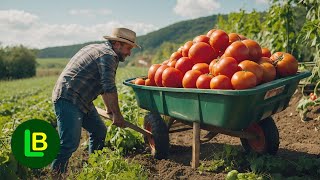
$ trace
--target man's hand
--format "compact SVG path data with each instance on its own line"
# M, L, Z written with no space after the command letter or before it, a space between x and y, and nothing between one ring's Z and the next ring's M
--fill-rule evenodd
M122 115L121 114L119 115L113 115L111 114L112 119L113 121L112 125L115 125L119 127L124 128L125 126L125 121Z

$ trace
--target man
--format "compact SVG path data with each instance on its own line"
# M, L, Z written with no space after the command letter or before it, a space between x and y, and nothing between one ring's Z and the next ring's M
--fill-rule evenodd
M53 172L62 173L66 172L68 160L79 145L81 134L81 126L89 132L89 153L93 153L94 150L99 150L103 148L107 128L101 119L93 104L98 95L102 96L107 112L113 119L113 124L120 127L124 127L124 119L120 111L118 101L118 96L115 81L115 76L119 61L123 62L127 56L130 56L132 47L139 47L136 43L136 33L126 28L114 28L111 36L103 36L108 40L104 43L88 45L83 48L73 56L61 74L57 81L52 94L57 121L58 131L60 139L60 151L56 158L52 163L51 167Z

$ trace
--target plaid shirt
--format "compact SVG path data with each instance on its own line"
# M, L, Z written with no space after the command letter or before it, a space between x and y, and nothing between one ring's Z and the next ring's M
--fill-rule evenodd
M57 81L53 90L52 97L52 101L55 102L60 98L66 99L79 106L80 110L87 114L90 111L94 108L93 102L99 94L103 94L105 92L116 92L117 90L115 82L115 76L119 61L118 57L113 50L111 45L109 41L99 44L92 44L84 47L78 52L73 56L59 77Z

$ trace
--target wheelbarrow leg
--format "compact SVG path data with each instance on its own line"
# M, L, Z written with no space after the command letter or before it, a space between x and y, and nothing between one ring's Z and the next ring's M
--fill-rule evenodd
M192 154L192 168L195 169L199 167L199 163L200 149L200 124L196 122L193 122L193 137Z

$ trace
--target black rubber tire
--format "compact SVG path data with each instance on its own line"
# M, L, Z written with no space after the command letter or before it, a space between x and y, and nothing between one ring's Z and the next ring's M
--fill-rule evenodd
M150 112L145 116L144 121L144 128L152 131L153 137L151 137L153 139L154 143L152 146L148 139L150 138L150 137L144 136L145 143L148 144L151 150L151 154L157 159L167 159L169 154L169 132L166 124L158 113L152 113Z
M259 154L268 154L275 155L277 152L279 148L279 133L276 125L272 117L269 117L259 122L258 125L262 130L263 131L265 143L262 151L258 152L252 147L250 145L247 139L243 138L240 138L241 142L242 145L246 152L255 152Z

